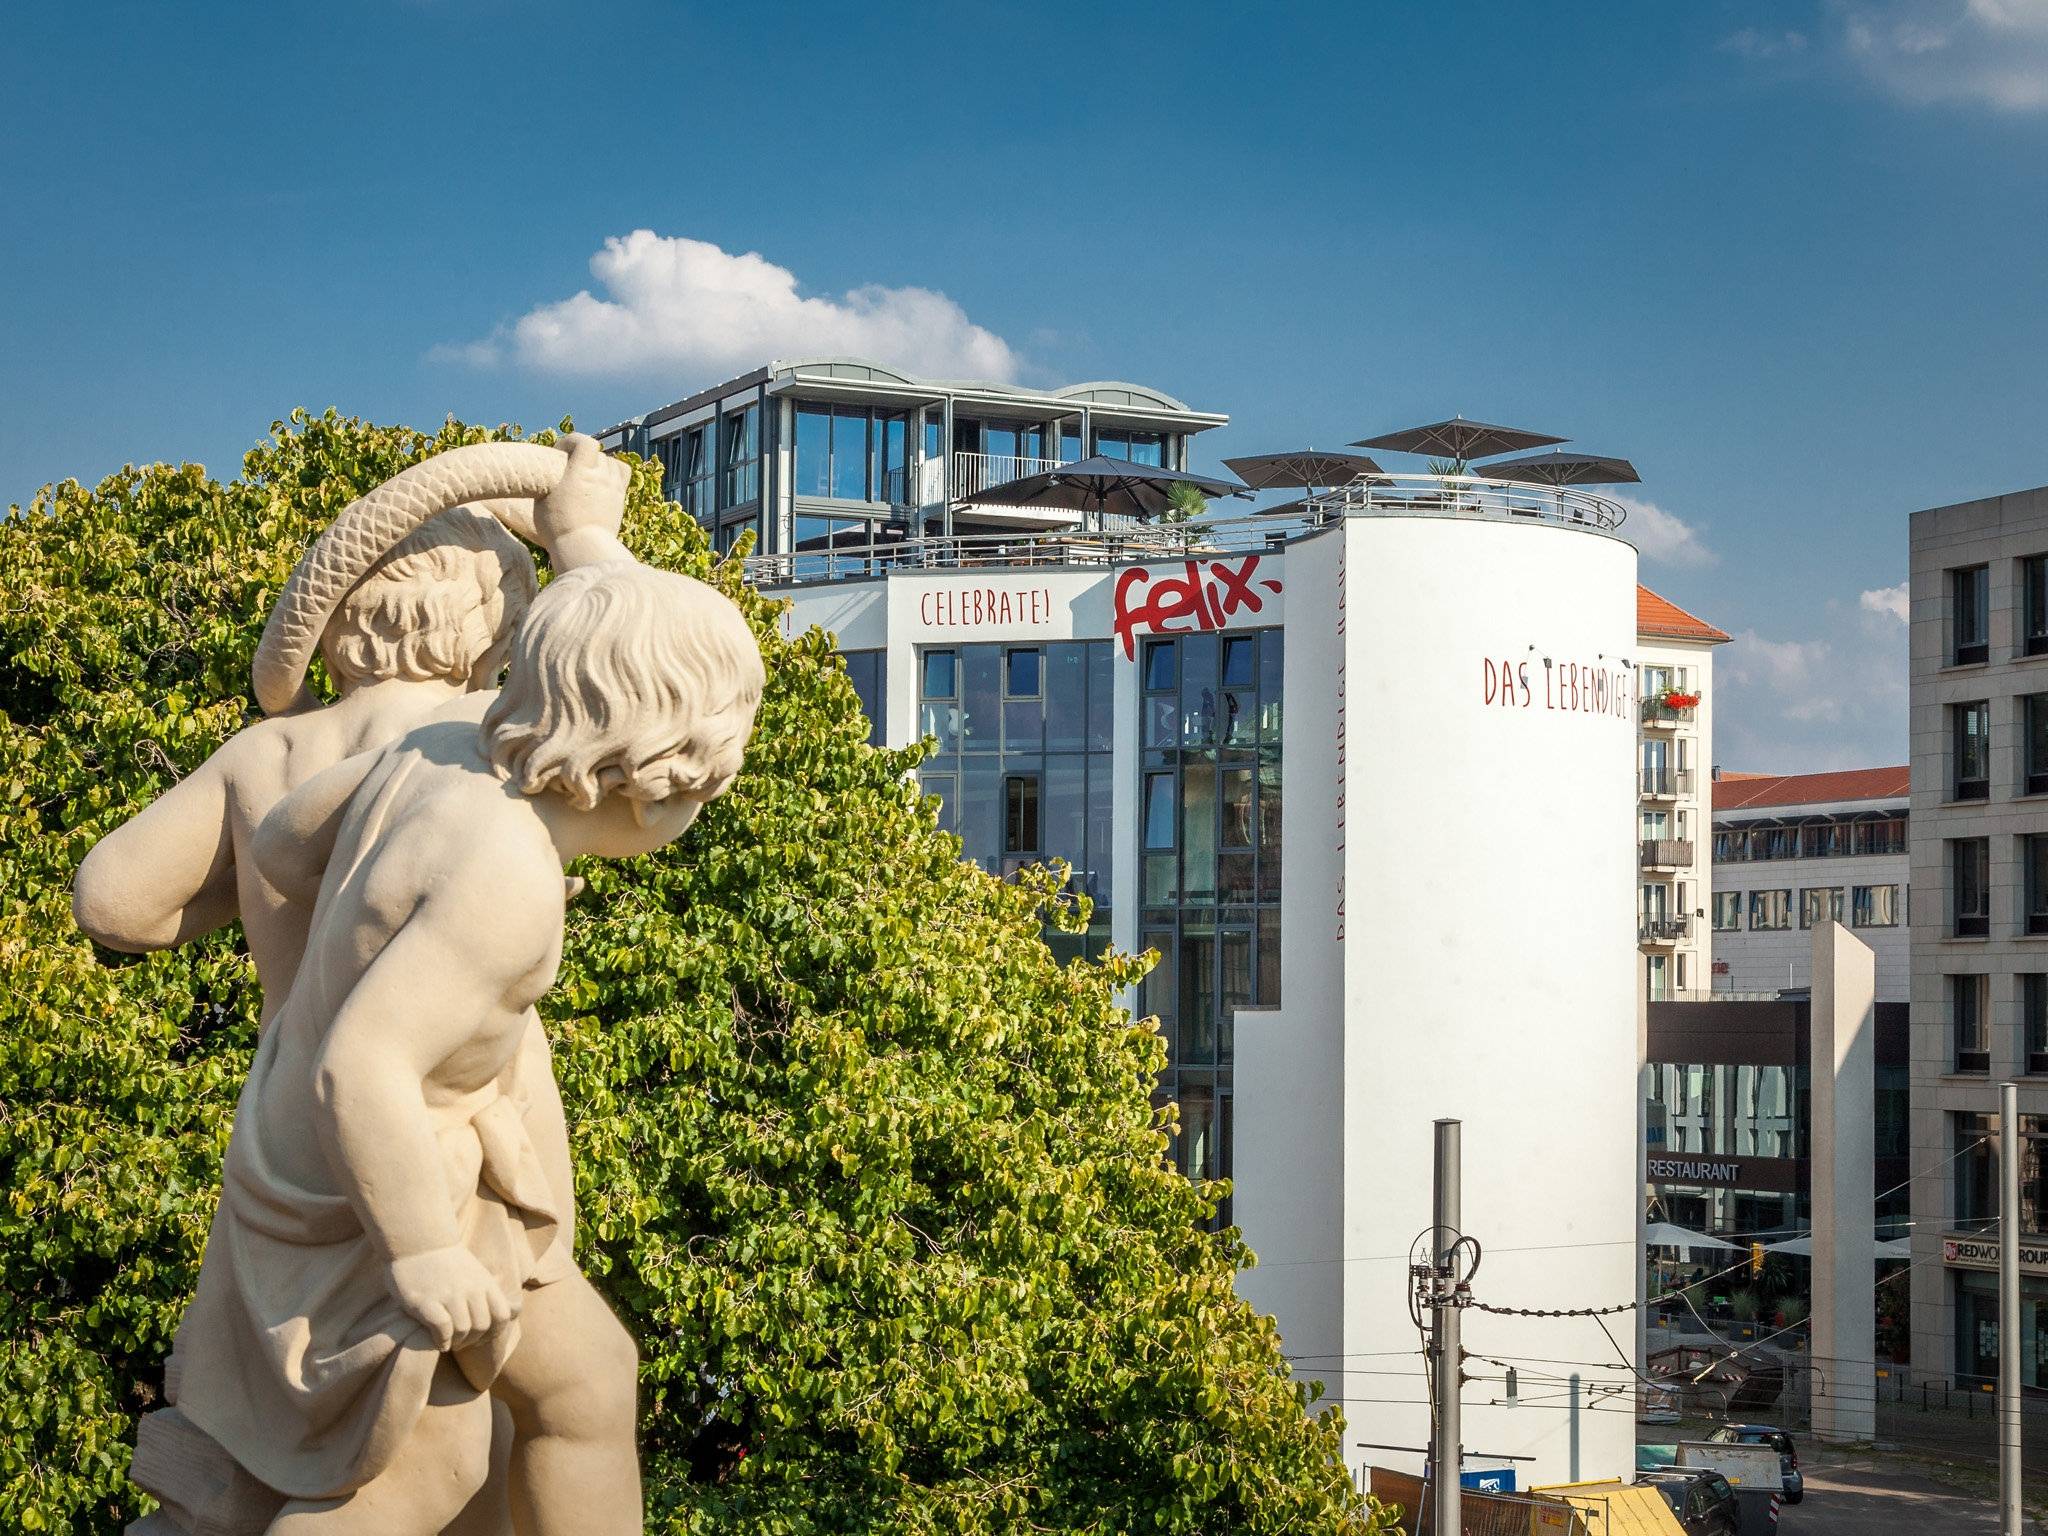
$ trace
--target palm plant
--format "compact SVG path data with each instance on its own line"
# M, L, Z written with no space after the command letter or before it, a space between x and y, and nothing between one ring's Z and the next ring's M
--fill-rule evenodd
M1204 515L1208 509L1208 500L1197 487L1188 482L1176 482L1170 487L1167 507L1159 514L1160 522L1183 524Z

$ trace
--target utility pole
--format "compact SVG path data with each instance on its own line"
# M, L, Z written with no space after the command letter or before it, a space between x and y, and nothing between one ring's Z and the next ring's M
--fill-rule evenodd
M2007 1081L2001 1088L2000 1139L1999 1362L1998 1370L2000 1507L2002 1536L2022 1536L2022 1418L2020 1344L2021 1332L2020 1245L2020 1184L2017 1083Z
M1431 1250L1433 1263L1432 1310L1433 1375L1436 1418L1432 1444L1435 1496L1433 1536L1461 1536L1461 1408L1462 1352L1455 1250L1461 1234L1461 1121L1438 1118L1434 1123L1433 1228Z

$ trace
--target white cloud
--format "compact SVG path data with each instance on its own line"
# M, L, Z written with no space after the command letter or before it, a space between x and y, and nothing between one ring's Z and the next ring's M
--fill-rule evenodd
M538 371L585 377L639 377L657 373L713 380L781 356L855 354L931 376L1011 379L1019 359L1004 339L970 320L960 306L940 292L920 287L861 286L836 298L802 296L794 273L755 253L731 254L712 243L640 230L607 240L589 263L603 298L587 288L566 299L539 304L487 339L434 347L431 358L489 367L508 359Z
M2048 0L1885 0L1875 4L1836 0L1842 47L1855 66L1882 90L1912 105L1958 102L2018 113L2048 110Z
M1888 616L1901 624L1907 624L1910 618L1909 595L1909 583L1903 580L1894 586L1864 591L1860 594L1859 605L1864 611Z
M1610 499L1623 506L1627 515L1621 529L1622 536L1635 545L1643 558L1666 566L1693 567L1717 564L1718 556L1706 546L1696 529L1684 519L1648 501L1621 495L1609 495Z
M1715 654L1713 677L1716 694L1714 758L1725 767L1750 771L1793 772L1893 764L1907 760L1907 630L1889 604L1892 588L1861 594L1856 603L1829 601L1808 612L1812 629L1804 636L1777 639L1746 628Z
M1721 39L1717 46L1719 50L1758 60L1772 60L1803 53L1809 43L1806 35L1795 30L1766 31L1751 27L1745 27Z

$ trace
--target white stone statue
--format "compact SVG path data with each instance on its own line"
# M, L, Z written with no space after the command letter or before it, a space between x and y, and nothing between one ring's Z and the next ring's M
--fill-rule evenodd
M626 473L585 438L567 450L484 444L517 473L476 473L477 448L430 459L348 509L303 564L272 618L255 671L259 698L270 708L295 699L314 640L345 670L334 619L378 601L362 577L445 505L488 497L488 510L546 543L565 570L517 626L504 692L458 695L388 744L343 757L290 787L222 763L219 791L169 796L97 850L81 872L77 907L89 932L125 948L176 942L232 916L225 881L276 933L262 956L266 1024L230 1139L222 1201L174 1358L174 1412L137 1454L137 1478L167 1503L145 1529L231 1533L419 1532L493 1528L505 1503L519 1533L639 1531L633 1345L572 1261L566 1135L533 1006L559 961L566 861L649 852L676 837L736 773L763 682L759 652L736 606L699 582L634 564L615 539ZM196 849L209 816L218 848L203 880L161 881L124 903L119 870L149 848ZM443 683L455 650L428 640L421 625L412 652ZM290 788L253 830L235 828L239 809ZM480 1498L496 1461L506 1461L499 1501ZM338 717L353 693L337 706L264 724Z

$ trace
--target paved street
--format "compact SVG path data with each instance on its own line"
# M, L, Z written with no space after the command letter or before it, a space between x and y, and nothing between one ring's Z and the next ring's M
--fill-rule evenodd
M1901 1532L1919 1532L1931 1536L1995 1536L1998 1524L1994 1485L1980 1490L1981 1477L1965 1477L1968 1488L1936 1480L1916 1470L1903 1470L1897 1458L1806 1450L1801 1453L1808 1492L1803 1503L1783 1510L1779 1536L1895 1536ZM2034 1522L2027 1527L2031 1536L2044 1528Z

